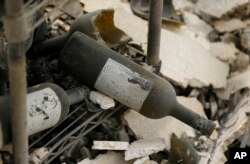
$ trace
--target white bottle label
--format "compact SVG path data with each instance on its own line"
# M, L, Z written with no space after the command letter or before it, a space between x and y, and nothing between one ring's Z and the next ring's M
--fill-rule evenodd
M109 58L102 69L102 70L94 86L96 89L106 94L120 102L125 105L133 109L138 110L141 108L150 91L151 90L153 85L152 81L149 80L143 77L142 76L121 64Z
M55 125L59 120L61 115L61 111L62 109L60 100L56 93L50 88L46 88L41 90L31 93L27 95L27 99L28 119L28 131L29 135L36 133L49 128Z

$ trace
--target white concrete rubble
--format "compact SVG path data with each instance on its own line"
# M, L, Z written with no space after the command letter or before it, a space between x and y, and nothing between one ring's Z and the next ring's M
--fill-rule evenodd
M234 18L235 19L227 20L220 20L213 22L214 27L217 31L222 32L230 32L244 28L247 26L245 22L241 21L240 19Z
M207 37L210 32L213 31L213 28L204 21L201 19L196 15L188 12L184 12L183 15L183 17L187 27L192 31L198 34L199 35L206 37Z
M93 144L92 149L103 150L127 150L127 149L129 145L129 143L128 142L114 141L93 141Z
M250 113L250 90L243 95L241 99L237 104L234 110L228 117L228 119L219 135L219 138L217 139L215 148L213 152L212 153L209 164L217 164L224 163L226 162L225 151L227 151L229 145L237 139L239 139L242 135L246 133L246 132L249 128L250 121L249 117L246 113Z
M149 159L149 157L142 157L144 158L138 159L132 164L158 164L158 163Z
M220 18L225 14L242 5L249 3L249 0L199 0L197 4L198 9L200 10L204 13L217 18Z
M166 144L164 139L160 138L155 138L157 139L146 139L138 140L132 143L131 144L125 152L125 159L126 161L129 160L144 157L146 157L154 153L156 153L163 150L165 148Z
M246 54L242 52L241 52L237 54L236 59L232 65L231 66L233 71L242 71L246 70L249 65L250 61L249 63L250 60L249 55Z
M109 97L104 94L97 91L92 91L90 92L90 96L89 98L93 103L98 104L101 108L105 110L108 109L109 109L115 106L115 102L114 99L113 99Z
M78 162L78 164L133 164L130 162L128 162L124 160L124 156L123 153L119 153L111 151L107 152L106 154L102 154L98 155L95 159L91 160L87 158L88 159L81 160L83 161Z
M236 54L240 51L235 47L234 43L215 42L214 42L210 44L210 51L212 55L216 57L222 61L230 63L233 63L236 58Z
M192 11L195 6L190 0L172 0L172 5L173 3L174 9L178 12L183 13L185 11Z
M38 149L37 149L30 155L29 160L32 164L40 164L43 162L41 161L49 152L48 148L43 147Z
M123 2L120 0L80 0L80 3L84 4L84 10L87 12L91 12L102 9L107 9L112 8L116 9L117 8L121 8L132 14L132 11L130 7L129 3Z
M228 81L226 89L216 91L217 96L222 99L227 100L229 100L231 94L232 94L244 88L250 88L250 69L248 69L242 73L239 73L239 74L228 79Z

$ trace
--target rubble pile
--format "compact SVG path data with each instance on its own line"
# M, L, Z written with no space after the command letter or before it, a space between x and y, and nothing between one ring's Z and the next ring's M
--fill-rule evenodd
M150 77L155 77L155 68L147 64L148 5L142 6L138 5L140 0L65 0L49 2L37 16L39 18L46 17L46 21L35 29L32 39L32 44L27 51L27 74L30 102L42 94L47 96L41 104L37 103L30 104L29 118L36 117L37 113L42 113L48 125L44 128L32 127L38 131L29 135L29 159L31 163L60 163L97 164L101 163L114 164L120 163L129 164L165 164L169 163L212 164L222 164L229 160L228 149L232 147L239 148L250 147L250 103L250 73L249 69L250 37L250 4L248 0L178 0L164 1L161 35L160 55L161 67L159 76L170 83L176 93L176 103L204 120L213 120L205 125L214 131L204 133L203 129L195 128L191 121L184 123L188 115L177 117L170 112L169 116L159 117L157 112L146 113L143 107L152 88L152 82L140 74L145 68ZM12 153L12 148L10 140L5 146L6 136L0 133L0 163L11 163ZM2 79L2 74L7 68L4 57L6 42L0 30L0 84ZM53 84L61 88L62 92L42 90L32 97L32 86ZM47 110L47 106L53 105L53 109L62 109L60 117L52 117L54 113ZM168 94L158 97L150 97L156 101L165 99L166 103L172 98ZM161 101L157 104L146 104L154 111L158 111L161 107ZM137 66L111 55L116 53L134 62ZM67 112L63 112L62 108L71 106ZM130 77L128 81L123 82L125 76ZM50 118L57 119L53 123L49 122ZM136 73L138 64L142 69ZM84 57L75 60L78 54ZM164 90L164 86L156 92ZM0 129L4 129L2 125L0 121ZM105 63L102 70L101 62ZM5 100L0 98L0 104ZM33 125L40 125L37 121ZM170 109L171 105L164 108Z

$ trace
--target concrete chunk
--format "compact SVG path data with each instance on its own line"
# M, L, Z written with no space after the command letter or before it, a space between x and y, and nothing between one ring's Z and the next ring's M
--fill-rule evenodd
M124 156L123 153L118 153L110 151L105 154L98 155L95 159L91 160L89 159L85 159L77 163L80 164L131 164L131 162L128 162L124 160Z
M186 24L186 25L189 29L197 34L202 36L207 37L207 35L214 29L204 21L199 18L198 16L188 12L184 12L183 14L184 20Z
M89 99L94 103L97 104L103 109L109 109L115 106L115 101L111 98L105 95L104 94L97 91L92 91L91 90L90 95Z
M177 12L192 11L195 6L190 0L172 0L172 5L173 3L174 8Z
M131 11L129 3L123 2L119 0L80 0L80 3L84 4L84 10L87 12L91 12L102 9L107 9L112 8L116 9L117 8L121 8L132 14L132 11Z
M218 58L219 59L225 62L232 63L233 63L236 58L236 53L240 52L239 51L235 46L233 43L216 42L210 44L210 50L211 54Z
M40 164L43 162L41 161L47 154L48 156L49 151L48 148L43 147L38 149L37 149L31 154L29 158L29 162L33 164Z
M250 69L248 69L248 70L233 77L228 79L228 83L226 89L220 90L219 89L216 93L218 97L225 100L229 100L230 96L230 94L232 94L244 88L250 88Z
M199 0L197 4L198 9L207 14L214 17L219 18L220 18L225 14L242 5L244 5L248 3L250 1L246 0Z
M144 158L138 159L132 164L158 164L158 163L149 159L149 157L142 157Z
M228 116L228 120L227 121L223 127L224 127L220 133L219 137L216 143L215 149L212 153L209 164L221 163L225 163L227 159L226 158L224 153L227 151L229 145L237 139L239 139L242 135L246 133L246 132L249 128L250 120L248 114L246 114L250 112L250 93L249 91L245 93L241 99L237 104L233 112Z
M214 22L213 24L216 30L220 32L230 32L241 29L246 27L246 23L245 23L239 19L235 18L234 19L228 20L219 20Z
M166 144L165 145L165 140L161 138L157 138L159 139L144 139L133 142L128 148L125 152L125 161L137 158L144 157L148 156L154 153L156 153L164 149Z
M112 141L94 141L94 145L93 143L92 149L105 150L127 150L129 144L128 142Z

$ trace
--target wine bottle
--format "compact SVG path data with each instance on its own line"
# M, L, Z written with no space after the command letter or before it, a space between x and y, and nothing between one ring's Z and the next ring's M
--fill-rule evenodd
M59 86L55 84L51 83L43 83L38 85L28 88L27 100L28 134L31 135L41 131L52 127L59 123L66 118L67 114L68 114L70 105L78 103L87 98L87 92L83 87L74 88L70 90L66 91ZM11 128L10 113L11 115L9 100L9 96L0 96L0 122L1 126L0 133L0 138L4 141L0 141L5 144L11 142Z
M162 118L169 115L174 117L196 129L209 136L213 131L215 127L214 123L210 121L187 108L177 102L174 88L168 81L153 73L146 70L142 67L112 50L100 44L93 39L79 32L75 32L69 39L59 57L59 62L63 69L67 71L87 85L94 88L115 99L125 105L139 112L145 116L154 119Z

